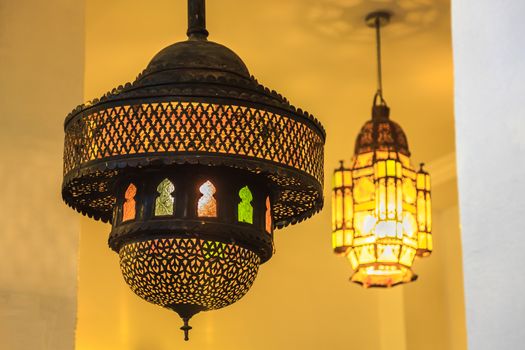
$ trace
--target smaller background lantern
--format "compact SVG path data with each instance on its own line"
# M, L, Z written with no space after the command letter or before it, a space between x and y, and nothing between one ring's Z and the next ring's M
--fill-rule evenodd
M432 250L430 188L430 175L422 168L417 172L411 164L407 139L401 127L389 118L390 110L383 97L380 57L380 28L389 22L390 14L385 12L376 12L367 16L367 24L376 29L378 66L378 89L374 97L372 111L372 119L366 122L357 137L354 154L350 167L346 168L343 162L334 172L333 182L332 219L332 246L336 254L346 256L354 270L351 280L364 286L387 287L414 281L417 277L411 269L416 256L428 256Z

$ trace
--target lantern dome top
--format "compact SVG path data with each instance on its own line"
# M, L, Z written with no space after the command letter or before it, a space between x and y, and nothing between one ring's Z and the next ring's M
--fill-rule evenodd
M410 153L406 136L400 125L389 118L389 108L385 105L374 105L372 112L372 118L365 123L361 129L356 139L354 155L370 152L379 151L389 151L398 152L409 157Z
M220 44L211 41L203 40L188 40L175 43L165 48L155 55L137 82L139 84L144 81L146 77L156 76L161 78L166 74L166 70L178 70L179 74L186 72L191 72L196 75L201 74L205 76L212 75L216 77L232 77L243 78L249 80L250 76L249 72L245 64L237 54L228 48Z
M101 96L78 106L67 115L64 124L66 129L70 121L108 104L114 104L123 101L149 99L174 101L174 98L198 100L226 99L232 102L252 105L257 104L264 109L273 109L280 113L291 115L302 122L309 124L325 140L326 134L324 128L320 122L310 113L294 106L281 94L260 84L254 76L250 75L248 69L240 57L234 52L225 46L211 41L191 39L175 43L165 48L156 54L145 69L138 75L134 82L119 86Z

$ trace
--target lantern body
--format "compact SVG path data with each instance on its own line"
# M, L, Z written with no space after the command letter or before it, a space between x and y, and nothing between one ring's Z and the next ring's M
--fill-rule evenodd
M256 276L259 265L270 259L273 253L273 230L306 220L322 208L323 151L325 131L313 116L291 105L284 97L258 83L235 53L222 45L209 41L202 35L169 46L159 52L137 79L73 110L65 120L64 173L62 196L66 203L84 215L113 224L108 244L118 254L124 279L135 293L146 300L177 312L185 322L182 330L189 332L188 319L198 312L222 308L238 300L248 291Z
M388 118L388 113L383 113L366 123L358 137L356 145L356 151L349 168L345 168L343 164L334 172L332 201L333 209L332 245L335 253L346 256L354 270L351 281L367 286L387 287L416 280L416 276L411 269L416 255L425 256L432 250L430 207L430 176L424 171L416 172L411 164L405 135L399 126Z

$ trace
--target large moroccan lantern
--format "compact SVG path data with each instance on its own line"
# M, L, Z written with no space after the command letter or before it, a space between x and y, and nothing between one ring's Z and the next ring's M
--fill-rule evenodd
M412 165L406 136L401 127L389 118L390 110L382 95L379 28L388 22L389 14L382 12L370 14L367 18L368 23L376 28L378 48L378 90L374 98L371 120L367 121L357 137L354 153L350 166L346 167L342 161L340 167L334 171L332 201L332 246L336 254L346 256L354 271L351 280L366 287L389 287L399 284L414 281L417 277L411 269L416 256L428 256L432 250L430 184L430 176L422 167L417 172Z
M325 133L320 123L311 115L294 107L282 96L258 83L235 53L222 45L208 41L205 26L204 0L189 0L188 5L188 40L171 45L159 52L134 82L118 87L100 98L75 108L65 119L64 174L62 196L66 203L84 215L113 224L108 244L120 257L120 264L125 281L137 295L150 302L177 312L184 321L185 340L188 340L189 320L197 312L218 309L234 303L248 291L257 275L258 266L273 257L273 230L307 219L322 208L323 152Z

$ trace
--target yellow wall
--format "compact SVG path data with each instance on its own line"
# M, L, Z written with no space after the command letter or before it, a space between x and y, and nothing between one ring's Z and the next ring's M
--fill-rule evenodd
M455 179L434 188L437 203L435 228L436 252L430 258L416 262L415 269L420 276L419 282L389 290L367 290L347 282L352 270L344 260L330 253L330 206L328 200L323 212L308 221L276 233L276 255L262 267L251 291L239 302L223 310L199 314L192 321L191 341L183 346L188 349L340 349L357 348L379 350L465 349L464 319L459 232L455 195ZM250 70L265 84L283 93L293 102L317 115L325 125L327 132L325 197L329 198L330 172L340 158L350 159L356 132L368 117L374 80L373 43L357 43L345 38L327 39L312 32L300 22L306 6L302 1L244 1L222 0L208 2L208 26L212 39L227 45L242 57ZM77 350L107 349L160 350L177 348L183 343L178 316L141 300L128 289L120 274L117 255L107 248L108 226L82 218L81 232L77 338ZM416 161L437 159L453 152L452 73L448 15L446 19L436 25L435 33L420 34L386 45L385 49L394 59L385 64L394 119L400 122L407 132ZM173 42L184 39L186 20L185 1L160 0L155 2L86 0L86 47L85 96L89 100L113 87L135 78L157 51ZM426 52L427 41L435 51Z
M80 226L78 216L63 204L60 195L62 170L63 122L66 113L74 106L82 102L83 94L84 29L83 16L83 2L75 0L18 0L16 1L0 1L0 220L0 350L40 349L45 350L64 350L73 348L76 318L77 254Z

